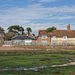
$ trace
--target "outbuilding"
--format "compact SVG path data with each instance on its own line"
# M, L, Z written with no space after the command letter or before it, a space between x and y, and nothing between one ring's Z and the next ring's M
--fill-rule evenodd
M29 36L22 35L18 35L13 37L12 36L11 40L13 43L13 44L26 45L32 45L30 44L36 41L36 39Z

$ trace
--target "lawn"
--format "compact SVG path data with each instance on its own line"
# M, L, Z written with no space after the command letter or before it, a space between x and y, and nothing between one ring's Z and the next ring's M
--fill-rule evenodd
M15 52L11 53L13 52L4 53L0 53L0 68L11 67L9 68L14 68L26 66L44 66L42 65L47 66L56 65L63 64L71 62L74 62L75 60L75 51L68 50L70 51L67 50L65 51L41 51L37 52L39 51L35 52L36 51L32 52ZM32 71L17 71L17 72L12 70L6 71L0 71L0 75L71 75L72 73L75 74L75 66L69 66L65 67L56 67L54 68L50 67L41 69L40 68L38 72Z

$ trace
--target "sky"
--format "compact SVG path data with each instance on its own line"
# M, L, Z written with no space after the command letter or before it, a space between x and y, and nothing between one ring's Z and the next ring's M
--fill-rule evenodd
M75 0L0 0L0 26L4 28L6 33L8 31L7 28L13 25L19 25L23 27L24 27L26 33L26 28L29 27L31 27L32 31L32 33L36 34L37 36L38 34L38 30L43 30L48 28L54 26L58 29L60 29L58 30L64 29L62 30L67 29L67 24L70 24L71 25L71 29L75 30Z

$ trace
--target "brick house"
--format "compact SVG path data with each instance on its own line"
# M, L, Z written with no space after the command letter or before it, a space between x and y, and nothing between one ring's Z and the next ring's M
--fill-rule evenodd
M38 43L44 43L42 44L47 43L45 44L54 43L59 43L57 44L64 43L71 43L69 44L74 43L75 43L75 30L70 30L70 25L71 24L67 25L67 30L55 30L51 33L47 33L46 30L39 30L38 39Z
M51 41L51 39L50 39L52 35L52 33L47 33L46 30L39 30L39 32L38 43L50 43Z
M3 38L4 35L2 31L0 31L0 45L3 45L4 41L4 36Z

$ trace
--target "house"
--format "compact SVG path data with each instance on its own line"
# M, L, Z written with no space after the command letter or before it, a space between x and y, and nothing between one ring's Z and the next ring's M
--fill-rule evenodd
M38 43L50 43L51 41L50 36L52 36L52 33L47 33L46 30L39 30Z
M67 26L67 30L55 30L51 33L47 33L46 30L39 30L39 34L38 41L40 43L46 43L44 44L54 43L61 44L62 43L67 44L71 44L75 43L75 30L71 30L70 28L70 24L68 25Z
M3 45L4 41L4 35L2 31L0 31L0 45Z
M11 40L13 43L13 44L26 45L32 45L30 44L36 41L37 40L29 36L22 35L18 35L13 37L12 36Z

